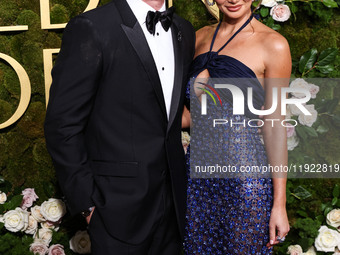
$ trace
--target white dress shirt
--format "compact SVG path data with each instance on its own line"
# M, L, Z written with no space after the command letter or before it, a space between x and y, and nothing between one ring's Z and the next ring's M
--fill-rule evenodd
M156 11L153 8L141 0L127 0L127 4L128 3L140 25L141 26L147 41L156 65L162 88L168 118L169 118L171 102L174 80L175 65L173 44L172 37L171 28L166 32L159 21L156 25L155 35L153 35L147 30L146 25L146 18L148 11ZM166 11L165 2L159 11Z

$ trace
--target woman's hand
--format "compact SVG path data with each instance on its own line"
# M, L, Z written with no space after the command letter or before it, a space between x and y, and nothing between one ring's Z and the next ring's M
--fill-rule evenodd
M281 242L276 238L281 238L281 239L287 235L290 229L289 224L286 208L283 206L279 206L275 207L275 205L272 209L270 219L269 226L269 230L270 240L267 244L267 247L270 248L279 243Z

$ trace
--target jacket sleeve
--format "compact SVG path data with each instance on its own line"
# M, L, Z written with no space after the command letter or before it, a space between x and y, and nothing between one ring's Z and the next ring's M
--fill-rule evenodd
M87 209L93 205L91 198L94 187L93 175L90 167L86 148L85 144L84 133L86 126L93 104L101 72L102 53L99 44L97 40L98 36L91 21L84 16L78 16L69 22L64 32L62 46L55 65L52 71L53 80L50 91L50 98L46 114L45 125L45 135L47 148L52 158L60 187L65 197L66 203L69 208L72 215L78 213Z
M189 45L190 53L190 63L192 62L194 58L195 52L196 36L195 31L192 25L189 23L188 35L190 35L190 41ZM188 110L190 111L190 99L189 99L187 94L186 94L184 103ZM190 77L188 73L186 81L189 81L191 77ZM190 90L188 91L189 95L190 95Z

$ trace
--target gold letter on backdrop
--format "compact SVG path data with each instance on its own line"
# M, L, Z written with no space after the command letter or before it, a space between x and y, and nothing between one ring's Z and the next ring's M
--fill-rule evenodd
M6 128L14 123L23 115L27 108L28 107L31 95L31 87L29 78L25 70L16 60L9 56L2 53L0 53L0 59L2 59L9 63L10 66L14 69L17 74L19 78L21 90L20 101L17 109L10 119L9 119L5 122L1 124L0 125L0 129Z
M41 22L41 28L44 29L60 29L65 28L65 27L67 23L57 24L51 24L50 17L50 0L40 0L40 4ZM93 9L97 7L99 3L99 0L89 0L89 3L87 7L84 12Z
M53 62L52 55L55 54L59 53L60 49L45 49L43 50L44 68L45 86L45 92L46 106L47 106L49 99L49 92L52 81L51 71L53 66Z
M18 25L14 26L0 26L0 32L18 31L24 31L28 30L28 26L26 25Z

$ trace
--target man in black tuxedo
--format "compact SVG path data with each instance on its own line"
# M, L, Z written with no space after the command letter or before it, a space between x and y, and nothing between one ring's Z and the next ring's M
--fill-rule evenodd
M181 142L181 120L188 70L194 54L194 31L190 23L172 13L172 9L166 10L164 0L114 0L108 4L78 16L71 20L65 29L61 50L52 73L53 79L45 124L45 132L47 147L52 157L60 185L71 214L81 213L87 217L92 246L92 254L147 254L166 255L179 254L184 231L186 204L186 175L183 150Z

